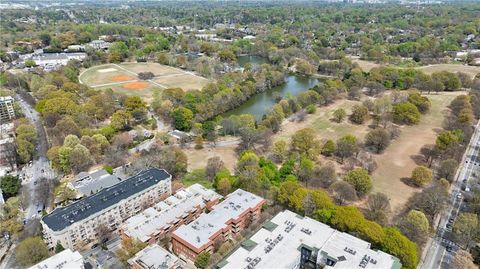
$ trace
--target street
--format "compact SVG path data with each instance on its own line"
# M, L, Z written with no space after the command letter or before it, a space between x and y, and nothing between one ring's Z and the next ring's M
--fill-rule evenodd
M480 132L480 120L475 127L475 129L469 144L462 159L462 161L456 175L455 180L452 184L451 189L451 196L446 208L442 211L438 224L434 238L430 238L425 247L426 255L422 263L422 260L417 268L421 269L446 269L450 268L451 261L454 257L454 251L458 250L458 246L446 238L450 228L447 228L447 224L452 225L454 220L458 215L463 202L462 185L468 186L470 180L472 175L480 164L477 158L479 154Z
M38 220L42 215L42 211L46 205L39 201L40 196L39 193L41 184L40 180L52 180L56 176L54 171L50 167L49 162L47 158L48 144L46 133L44 128L41 122L39 114L35 111L33 106L24 99L21 95L17 94L15 100L19 103L26 118L30 120L35 126L37 133L36 153L31 163L26 165L16 173L19 175L24 175L22 182L22 188L27 191L29 198L28 206L24 208L25 214L25 223L37 218ZM14 241L7 254L0 265L0 269L7 268L15 268L14 251L16 245Z

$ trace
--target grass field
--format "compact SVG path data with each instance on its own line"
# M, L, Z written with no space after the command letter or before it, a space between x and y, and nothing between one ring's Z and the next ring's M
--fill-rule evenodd
M427 95L432 104L430 112L422 117L421 121L418 125L402 127L400 137L393 141L389 147L382 154L375 156L378 168L372 175L373 178L374 192L383 192L389 197L392 208L394 214L398 212L411 195L415 192L420 190L406 185L400 179L410 177L412 170L416 167L415 156L419 154L421 148L425 145L435 143L436 136L441 129L443 121L448 110L447 105L458 95L465 92L443 92L445 93Z
M413 67L416 69L419 69L423 71L427 74L431 74L435 72L443 71L456 72L463 72L469 74L473 78L476 74L480 73L480 66L471 66L459 64L435 64L431 65L417 67ZM352 62L358 63L361 69L366 72L369 72L372 68L381 66L383 65L371 61L367 61L358 59L352 59Z
M219 156L224 163L226 168L233 172L237 160L237 156L235 151L236 145L230 146L225 146L213 148L208 147L198 150L192 148L190 149L185 149L184 151L188 158L188 170L191 171L197 169L205 168L209 158Z
M209 80L189 72L179 69L155 63L123 63L119 64L108 64L92 67L82 72L79 76L79 81L93 88L100 89L105 89L110 88L116 92L131 95L137 95L147 99L147 101L151 100L154 90L160 90L170 88L178 87L184 90L197 90L203 88L209 81ZM138 74L141 72L152 72L155 77L147 81L138 81Z
M316 113L307 116L307 118L302 122L298 122L284 121L281 130L275 137L277 139L283 139L289 142L289 139L297 130L305 128L312 128L316 132L318 139L331 139L336 140L341 137L348 134L353 134L362 140L368 131L368 123L361 125L356 125L352 124L346 119L341 123L336 123L331 120L334 111L339 108L344 108L348 115L351 114L352 107L356 104L360 104L362 102L343 99L337 101L329 106L317 108Z

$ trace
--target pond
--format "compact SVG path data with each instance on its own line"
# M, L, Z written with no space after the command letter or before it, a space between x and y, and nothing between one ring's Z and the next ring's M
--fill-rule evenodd
M227 117L231 115L252 114L257 120L261 120L264 114L266 114L272 106L276 103L275 98L279 96L285 97L288 94L295 96L302 92L303 92L314 86L318 83L318 80L314 78L303 77L303 76L287 74L285 83L281 85L254 95L246 102L240 106L223 114L222 117ZM246 63L250 63L253 65L258 65L269 62L267 58L256 56L238 56L238 63L242 68Z

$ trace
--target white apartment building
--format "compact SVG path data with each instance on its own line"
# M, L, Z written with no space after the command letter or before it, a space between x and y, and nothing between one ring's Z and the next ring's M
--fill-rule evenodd
M223 197L214 191L206 188L199 184L195 184L185 189L180 189L173 195L125 221L119 230L123 238L133 238L140 241L153 244L168 234L172 232L182 224L187 224L194 220L207 209L211 209Z
M240 247L228 257L217 265L220 269L262 268L303 269L307 268L344 269L400 269L402 266L398 258L381 251L371 249L370 243L346 233L333 229L327 225L307 217L301 216L293 212L285 210L268 222L255 234Z
M180 259L163 248L158 245L149 246L138 252L135 256L128 260L128 263L132 269L180 269L182 268Z
M0 124L2 124L13 119L15 116L14 108L13 106L14 102L14 98L10 96L3 96L5 97L0 97Z
M71 249L66 249L61 252L30 267L29 269L63 269L61 268L68 269L83 269L85 268L83 256L77 251L73 252Z
M44 238L49 247L53 249L57 243L60 243L66 248L76 249L96 241L99 236L99 227L103 226L112 231L116 230L124 221L132 216L137 214L147 207L171 195L171 176L166 170L153 168L144 171L121 182L65 207L55 209L54 211L42 218L41 223L43 227Z

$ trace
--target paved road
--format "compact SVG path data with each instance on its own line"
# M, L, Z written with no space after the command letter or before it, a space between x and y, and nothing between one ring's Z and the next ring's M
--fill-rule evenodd
M51 179L55 177L55 172L51 169L46 155L48 148L48 143L45 130L41 122L39 114L34 109L32 104L27 101L25 97L17 94L15 97L27 119L29 119L35 126L37 133L37 142L35 155L31 163L27 165L21 170L16 173L21 175L25 175L22 184L22 188L27 189L29 194L29 202L25 210L25 221L29 221L35 218L40 218L44 205L38 201L40 197L38 188L41 184L40 180ZM16 268L14 259L13 250L15 247L15 242L0 265L0 269L7 268Z
M463 157L461 166L457 172L456 178L451 187L451 195L449 203L440 216L440 220L437 227L437 231L434 238L430 238L425 247L427 252L423 262L419 264L418 269L446 269L450 268L449 265L455 254L446 250L446 246L450 246L454 250L459 248L448 239L449 230L446 227L450 219L455 219L458 215L463 202L462 185L466 185L470 183L472 173L480 167L480 162L478 158L480 146L480 120L475 127L475 130L473 135Z

